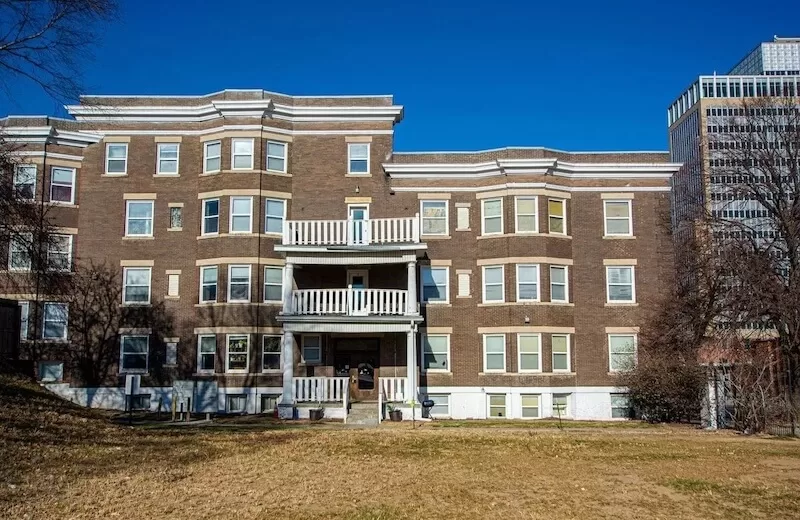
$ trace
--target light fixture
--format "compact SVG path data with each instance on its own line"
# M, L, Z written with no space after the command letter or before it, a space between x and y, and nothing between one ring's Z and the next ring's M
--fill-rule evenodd
M355 193L357 194L360 193L360 188L358 184L355 189Z
M529 316L525 316L524 319L524 323L529 324L530 322L530 318Z

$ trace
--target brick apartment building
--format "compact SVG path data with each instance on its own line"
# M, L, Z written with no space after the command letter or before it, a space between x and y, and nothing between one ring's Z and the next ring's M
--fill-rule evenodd
M84 388L74 381L68 362L46 352L38 362L40 380L53 390L79 403L114 408L124 407L126 375L141 375L133 405L150 409L190 395L195 411L268 413L279 404L295 405L301 418L320 401L328 417L345 417L348 402L394 402L408 417L413 401L434 400L431 416L461 418L533 418L559 415L580 419L609 419L629 416L623 387L618 389L615 373L635 362L637 334L671 272L671 242L664 224L669 213L670 179L678 167L662 152L572 153L542 148L513 148L473 152L402 153L393 151L393 133L404 112L389 96L296 97L262 91L230 90L198 97L87 97L68 109L74 120L13 116L0 121L6 139L18 144L21 161L15 180L51 207L63 237L52 251L76 262L102 261L119 268L123 307L162 302L174 320L169 334L149 328L119 330L119 361L103 387ZM59 348L69 341L69 310L53 297L40 297L41 324L27 323L35 295L5 293L0 296L21 301L24 339ZM26 268L12 246L7 247L10 271Z

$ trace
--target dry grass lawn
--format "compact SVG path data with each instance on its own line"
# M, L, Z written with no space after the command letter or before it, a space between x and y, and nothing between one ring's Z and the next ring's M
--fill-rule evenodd
M75 410L28 386L0 378L0 517L18 519L146 518L305 519L311 518L370 519L439 518L448 519L671 518L797 518L800 514L800 444L794 440L748 437L673 427L572 427L562 430L529 425L476 427L473 423L450 423L451 428L428 424L412 432L406 424L367 431L324 427L275 428L268 425L240 427L146 429L111 426L104 418L86 410Z

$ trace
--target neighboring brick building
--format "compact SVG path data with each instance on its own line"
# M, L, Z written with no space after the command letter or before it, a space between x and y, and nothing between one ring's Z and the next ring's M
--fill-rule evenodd
M299 405L301 417L311 403L323 400L327 416L343 416L342 400L396 402L408 413L410 400L433 399L433 417L567 417L605 419L627 416L624 390L616 387L614 371L634 363L637 333L671 273L671 242L666 230L670 176L679 168L663 153L571 153L541 148L512 148L479 152L393 153L393 128L404 112L389 96L349 97L294 97L261 91L227 91L199 97L84 97L81 105L68 107L76 121L36 117L2 119L7 137L25 145L20 154L32 166L18 175L21 183L37 174L33 192L55 201L66 240L76 261L102 260L119 267L124 286L122 306L162 301L174 316L173 333L147 329L120 330L120 362L106 387L87 389L71 385L70 370L52 357L42 364L41 377L51 388L79 402L122 408L125 374L142 374L137 405L155 408L158 398L193 396L197 410L261 413L284 401ZM47 326L33 327L54 342L67 338L63 309L49 305ZM5 294L13 299L30 300L31 294Z

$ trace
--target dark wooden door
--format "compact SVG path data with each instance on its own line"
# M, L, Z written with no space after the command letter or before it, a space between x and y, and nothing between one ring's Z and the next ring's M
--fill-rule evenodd
M348 375L349 381L350 397L352 401L378 401L379 347L379 340L374 338L341 338L337 340L335 354L335 364L336 374L340 376Z

